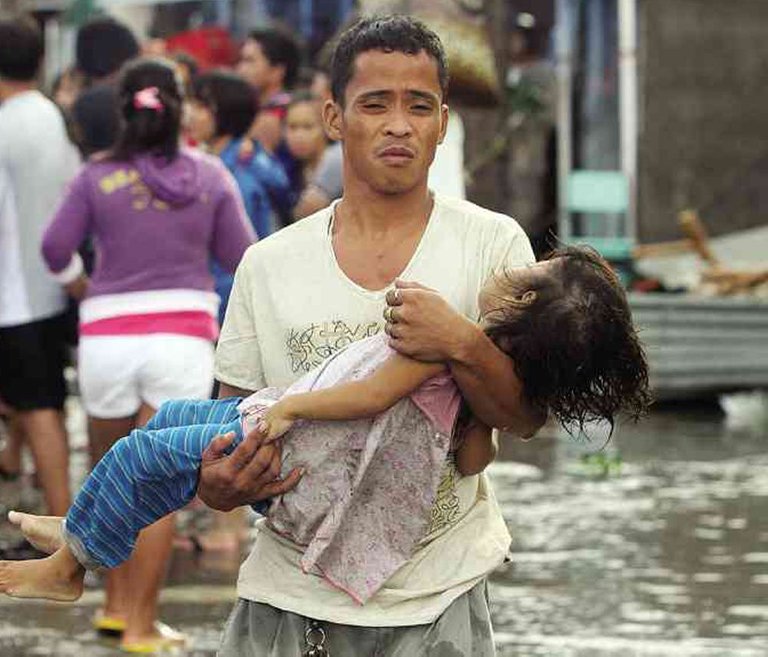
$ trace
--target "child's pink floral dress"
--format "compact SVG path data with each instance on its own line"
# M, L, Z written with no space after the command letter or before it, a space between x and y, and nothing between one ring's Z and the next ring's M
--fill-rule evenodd
M277 532L306 549L300 563L305 572L315 571L363 605L410 556L427 530L430 514L461 402L459 391L448 372L431 378L409 396L374 418L350 421L298 422L283 438L283 474L300 465L307 471L295 490L274 500L268 514L269 524ZM394 353L382 334L349 345L284 391L269 387L245 399L239 406L247 433L268 406L282 395L325 388L366 377Z

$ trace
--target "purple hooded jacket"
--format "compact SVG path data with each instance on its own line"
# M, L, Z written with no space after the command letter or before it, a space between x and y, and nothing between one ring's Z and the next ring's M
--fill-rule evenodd
M209 265L212 256L227 270L234 271L247 247L256 239L236 185L231 175L218 159L189 149L182 149L177 157L170 162L163 157L144 155L125 162L102 159L86 164L73 181L43 238L42 252L50 270L56 275L69 267L82 241L89 236L93 238L96 258L87 297L128 292L179 289L209 291L214 288Z

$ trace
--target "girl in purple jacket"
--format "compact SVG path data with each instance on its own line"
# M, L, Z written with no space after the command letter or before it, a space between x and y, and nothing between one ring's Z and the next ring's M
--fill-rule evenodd
M209 266L212 257L231 273L255 237L233 178L218 159L178 146L184 89L172 64L159 59L139 59L125 66L118 88L122 127L114 149L93 157L77 175L43 238L42 251L49 268L72 295L80 300L79 384L88 419L92 458L97 462L117 439L149 420L164 401L178 397L207 398L212 386L218 303ZM134 558L108 574L106 604L95 620L96 627L123 630L123 649L160 645L180 638L155 622L156 601L172 539L173 519L169 517L143 531ZM96 248L95 268L89 280L76 249L90 235Z

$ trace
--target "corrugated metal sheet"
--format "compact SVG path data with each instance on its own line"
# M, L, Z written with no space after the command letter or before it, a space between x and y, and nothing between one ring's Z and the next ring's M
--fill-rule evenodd
M768 301L742 298L709 298L690 295L630 294L630 302L634 319L646 348L649 360L652 386L657 399L670 399L700 396L736 389L768 388Z

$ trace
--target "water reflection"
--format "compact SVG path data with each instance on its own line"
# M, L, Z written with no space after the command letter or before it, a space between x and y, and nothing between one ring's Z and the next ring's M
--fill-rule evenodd
M581 460L604 442L599 436L590 443L555 433L525 445L506 442L501 461L492 468L496 491L514 535L513 564L493 578L492 594L501 655L677 655L737 656L768 655L768 499L768 444L765 430L728 431L717 409L701 406L658 411L639 426L620 426L605 451L601 465Z

